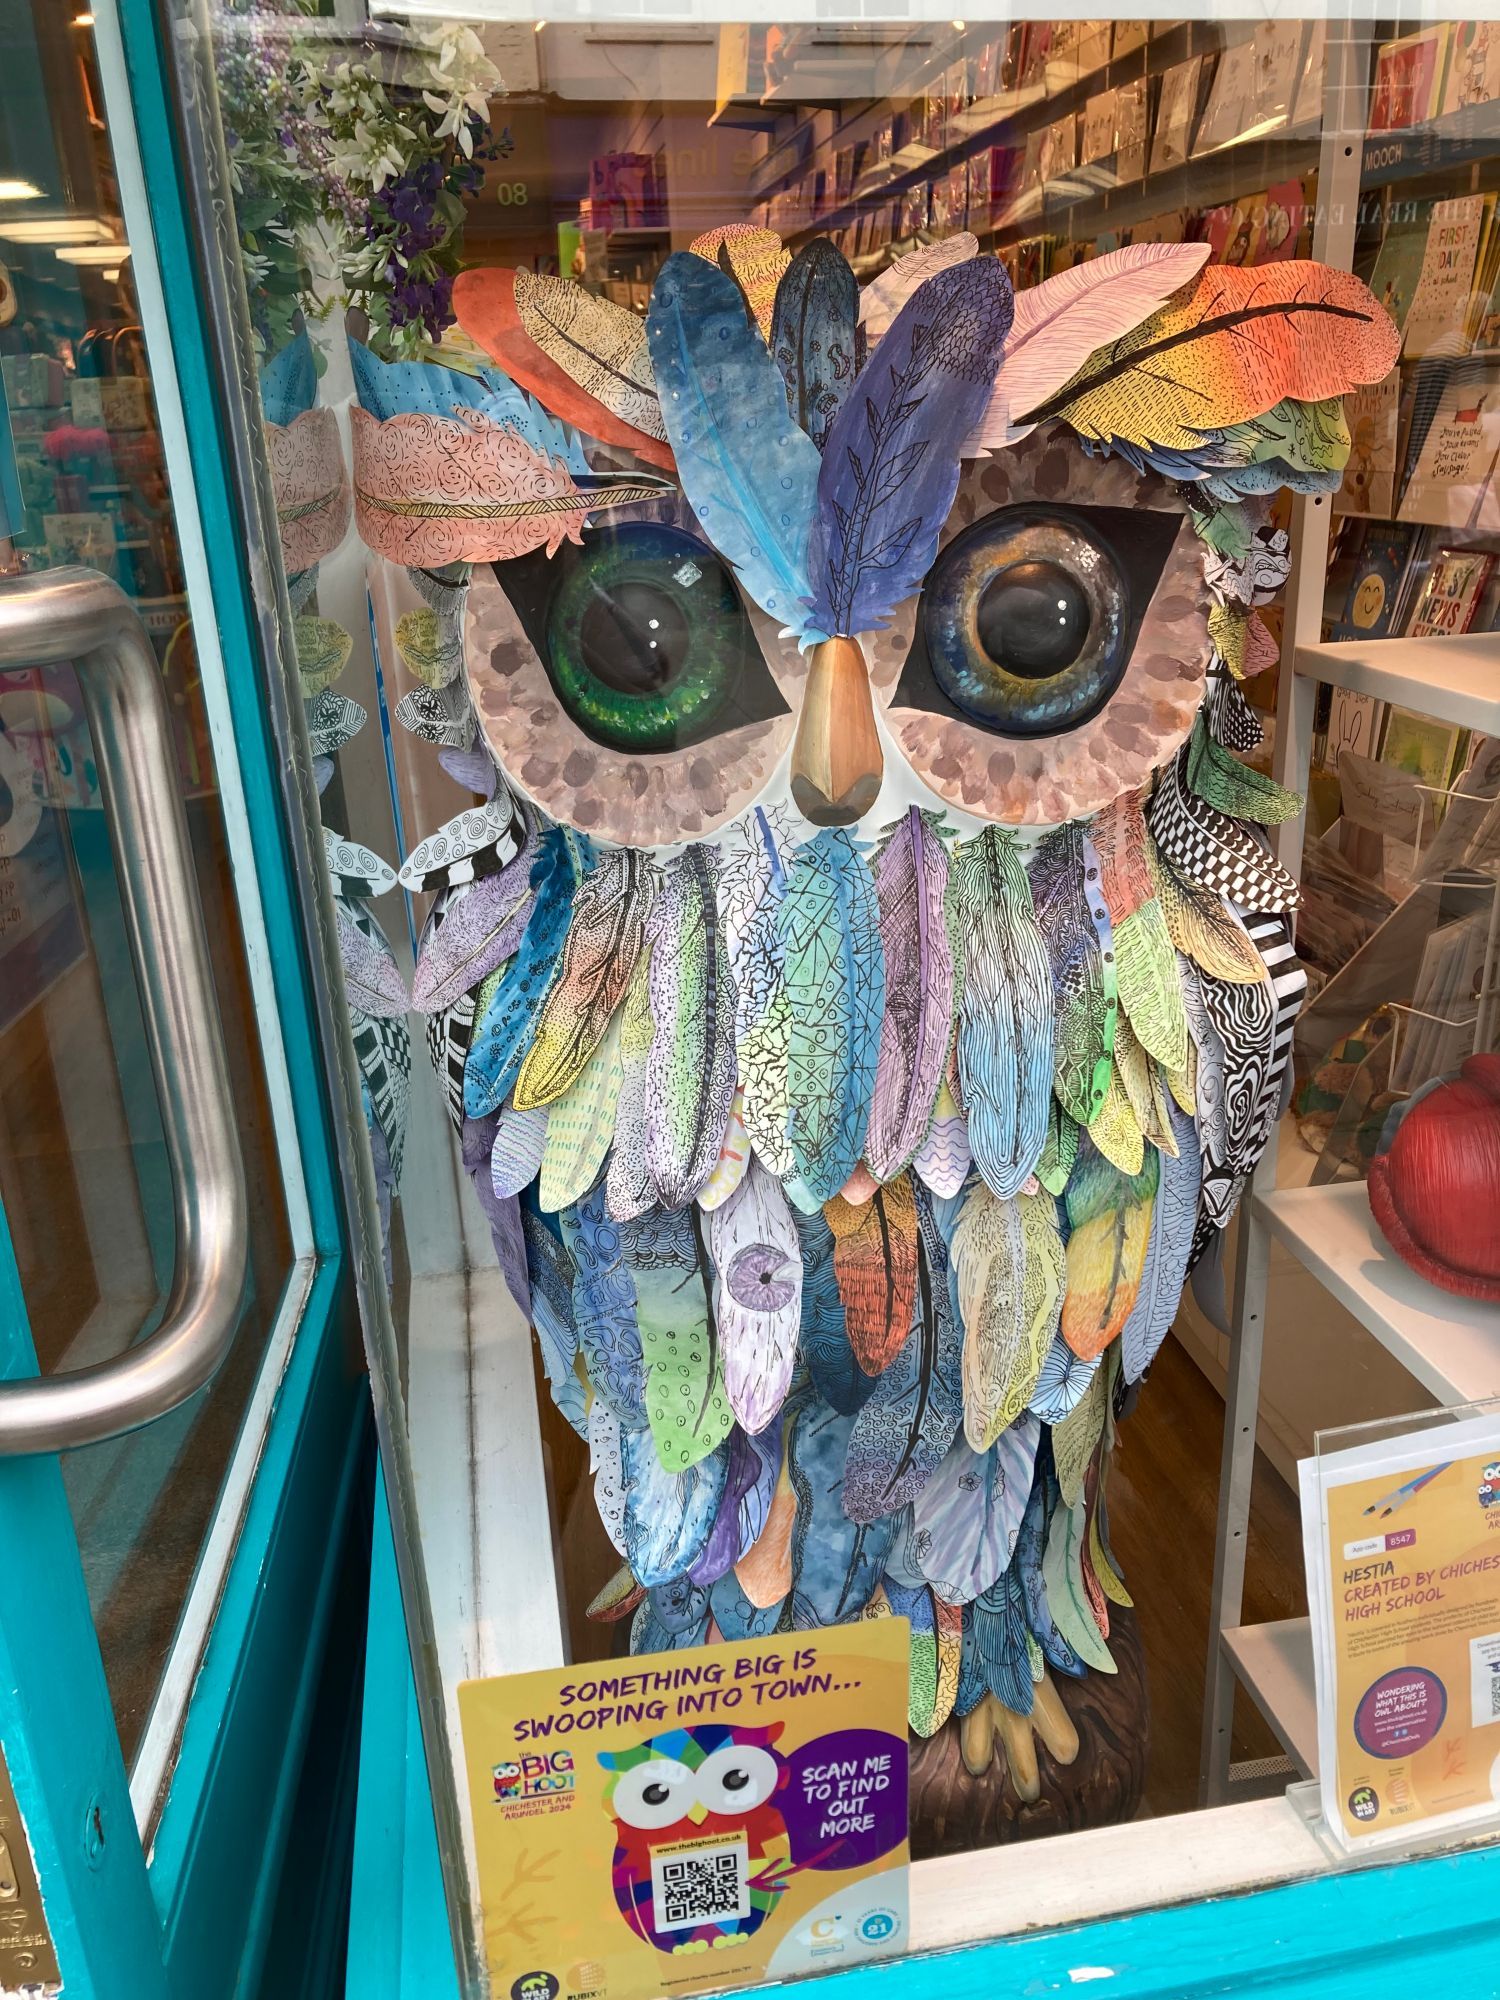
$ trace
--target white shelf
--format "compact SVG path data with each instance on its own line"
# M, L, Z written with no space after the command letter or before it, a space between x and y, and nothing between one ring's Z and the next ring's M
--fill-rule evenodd
M1317 1775L1317 1727L1310 1623L1307 1617L1224 1630L1221 1641L1238 1677L1289 1756L1305 1776Z
M1297 645L1294 670L1301 676L1371 695L1441 721L1489 733L1500 733L1500 633L1481 633L1442 638L1401 638Z
M1475 1301L1434 1287L1403 1263L1387 1246L1370 1210L1365 1184L1361 1182L1286 1190L1253 1198L1257 1215L1313 1275L1445 1406L1500 1393L1500 1306Z

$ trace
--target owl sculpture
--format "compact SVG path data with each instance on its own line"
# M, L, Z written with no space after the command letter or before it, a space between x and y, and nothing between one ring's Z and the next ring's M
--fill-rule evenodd
M1091 1752L1084 1684L1118 1671L1110 1630L1131 1600L1110 1548L1107 1484L1115 1423L1170 1327L1186 1274L1224 1230L1279 1111L1303 979L1291 950L1296 890L1265 835L1301 804L1246 760L1261 732L1240 684L1277 657L1259 614L1289 573L1272 495L1335 489L1350 446L1341 397L1394 365L1398 332L1355 278L1305 261L1205 269L1206 245L1126 247L1014 295L1004 267L963 235L907 256L861 291L837 248L733 227L665 260L644 319L562 280L476 269L457 281L460 338L431 365L388 366L355 349L354 514L368 546L405 568L415 592L396 639L417 684L398 711L481 801L413 848L401 880L434 895L412 993L510 1286L533 1322L557 1407L587 1442L600 1518L623 1567L595 1614L632 1617L631 1645L646 1652L898 1613L912 1622L911 1729L956 1740L969 1783L1037 1797L1050 1772Z
M601 1753L600 1764L612 1773L603 1800L617 1828L612 1871L615 1900L625 1920L637 1934L663 1952L690 1952L725 1947L753 1934L776 1908L792 1869L789 1835L775 1797L788 1777L785 1763L772 1747L782 1728L711 1724L668 1732L624 1753Z

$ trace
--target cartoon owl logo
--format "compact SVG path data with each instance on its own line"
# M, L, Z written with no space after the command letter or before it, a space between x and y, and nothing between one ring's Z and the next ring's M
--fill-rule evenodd
M615 1899L623 1917L637 1934L663 1952L697 1952L726 1947L755 1933L777 1906L792 1871L789 1836L776 1799L788 1779L786 1761L771 1747L782 1731L780 1724L748 1728L715 1723L667 1732L625 1752L600 1753L600 1764L612 1773L602 1802L615 1819L616 1839L612 1865Z

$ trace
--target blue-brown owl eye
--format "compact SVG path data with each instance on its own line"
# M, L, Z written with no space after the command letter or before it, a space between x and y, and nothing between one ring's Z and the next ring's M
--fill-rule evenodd
M897 704L952 711L998 734L1021 738L1054 736L1086 722L1104 707L1126 673L1135 636L1176 534L1178 517L1116 509L1081 509L1035 503L1008 507L971 525L945 547L927 578L916 636L896 697Z
M554 559L537 554L494 566L570 718L594 741L625 752L662 753L711 739L734 727L786 713L730 575L716 553L696 537L670 525L636 520L586 530L581 546L565 544Z

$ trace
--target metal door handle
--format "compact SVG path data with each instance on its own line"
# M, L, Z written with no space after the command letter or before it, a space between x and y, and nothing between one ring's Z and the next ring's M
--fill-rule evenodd
M0 1382L0 1456L70 1449L129 1431L180 1405L213 1375L227 1354L237 1328L246 1264L248 1199L223 1039L160 669L135 607L117 585L95 570L67 567L0 583L0 671L62 663L74 665L91 733L171 1169L177 1235L173 1283L157 1330L113 1359L57 1376Z

